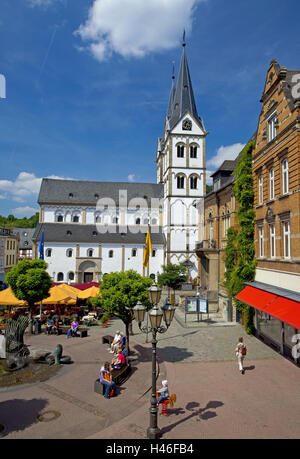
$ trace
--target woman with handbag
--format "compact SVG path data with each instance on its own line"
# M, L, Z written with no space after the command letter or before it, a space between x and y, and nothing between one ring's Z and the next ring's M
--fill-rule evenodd
M244 374L245 372L243 365L244 359L247 352L247 349L243 341L243 337L240 337L237 345L235 351L238 361L239 369L241 374Z

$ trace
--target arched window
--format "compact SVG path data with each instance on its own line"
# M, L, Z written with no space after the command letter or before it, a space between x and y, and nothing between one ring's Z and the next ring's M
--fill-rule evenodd
M109 258L113 258L114 254L113 250L110 250L109 253Z
M153 218L151 223L154 225L158 224L157 223L157 218Z
M68 280L70 281L74 281L75 275L74 277L74 272L69 272L68 276Z
M177 176L177 189L184 189L184 176Z
M190 147L190 158L197 158L197 146L196 144L192 144Z
M141 224L141 219L139 218L136 219L136 224L139 225Z
M132 254L131 255L132 257L136 257L137 255L137 249L135 248L133 249L132 250Z
M156 257L156 249L153 249L152 252L152 257Z
M52 248L51 250L50 248L46 250L46 257L51 257L52 255Z
M56 221L59 222L63 222L63 215L59 214L58 216L57 214Z
M119 221L118 217L113 217L112 223L114 224L118 224L118 219Z
M93 249L88 249L87 254L88 257L93 257Z
M184 158L184 150L185 148L183 144L179 144L178 146L177 144L177 157L180 158Z
M66 254L68 258L69 256L69 258L73 256L73 250L71 249L67 249Z
M72 222L77 223L79 222L79 216L78 215L74 215L72 218Z
M149 219L147 218L146 218L143 220L143 224L146 225L149 223Z
M57 281L60 282L64 280L64 275L61 271L60 273L58 273L57 277Z
M95 218L95 223L101 223L101 216L100 215L96 215Z
M197 189L197 178L196 176L192 176L191 178L190 176L190 189Z

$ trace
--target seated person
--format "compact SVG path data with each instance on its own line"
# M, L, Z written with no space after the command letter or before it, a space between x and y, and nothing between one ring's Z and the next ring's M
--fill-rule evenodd
M162 382L162 388L158 390L158 392L160 395L157 401L157 405L159 405L159 403L161 403L165 400L169 399L170 397L168 387L168 382L169 381L165 380L163 381Z
M110 352L111 353L116 353L119 347L122 340L122 336L119 330L117 330L113 342L111 343Z
M110 370L110 366L109 362L105 362L104 366L101 368L100 373L100 382L105 385L105 392L104 397L106 398L110 398L110 396L114 394L116 387L116 385L112 379L111 371Z
M57 318L55 318L53 329L54 333L58 335L59 331L58 333L59 327L59 319Z
M128 356L128 355L126 346L124 344L121 348L123 354L125 358L126 360Z
M74 335L75 337L78 330L79 326L78 322L76 318L75 317L71 324L71 328L68 330L67 334L67 338L71 337L70 336L70 335L74 337Z
M54 322L52 318L50 317L49 317L46 324L46 333L49 335L51 332L54 325Z
M118 351L118 355L114 360L113 358L112 368L115 369L119 369L126 365L126 360L121 348L119 348Z

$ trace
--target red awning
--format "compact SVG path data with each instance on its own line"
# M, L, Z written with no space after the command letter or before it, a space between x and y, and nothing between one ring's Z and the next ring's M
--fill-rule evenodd
M239 300L280 320L281 321L290 325L297 329L300 329L300 302L289 299L251 286L246 286L239 294L234 297Z
M250 286L246 286L239 294L234 297L253 307L264 311L266 305L273 301L277 298L277 295L273 294L257 288Z

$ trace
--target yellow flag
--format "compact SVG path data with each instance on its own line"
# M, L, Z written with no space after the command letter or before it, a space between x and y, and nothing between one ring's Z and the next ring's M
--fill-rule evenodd
M144 253L143 264L148 270L149 267L149 260L150 254L152 251L151 239L150 234L150 230L148 226L148 229L146 239L146 244L144 249Z

